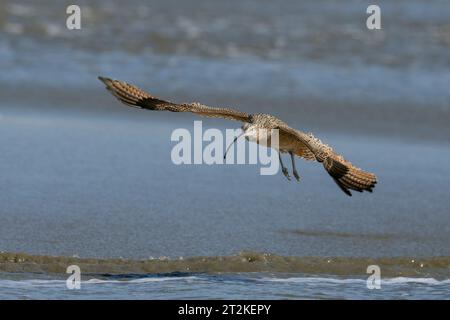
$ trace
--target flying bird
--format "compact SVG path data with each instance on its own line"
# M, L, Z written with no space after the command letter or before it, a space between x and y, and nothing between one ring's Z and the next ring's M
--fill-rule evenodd
M292 128L278 118L268 114L250 114L232 109L211 107L197 103L175 103L157 98L135 86L122 81L102 77L98 77L115 97L123 103L129 106L148 110L178 112L189 112L205 117L220 118L238 121L243 123L242 128L244 137L250 141L261 143L265 142L267 146L271 147L270 131L277 128L279 134L278 151L280 163L284 176L289 180L291 179L287 169L282 162L280 153L289 153L291 159L293 175L299 181L300 177L296 169L294 156L321 163L325 169L342 191L349 196L353 195L350 190L361 192L366 191L372 192L378 178L372 173L366 172L356 167L337 153L329 146L310 134ZM227 152L231 146L240 137L236 137L233 142L227 149ZM262 131L266 136L262 140Z

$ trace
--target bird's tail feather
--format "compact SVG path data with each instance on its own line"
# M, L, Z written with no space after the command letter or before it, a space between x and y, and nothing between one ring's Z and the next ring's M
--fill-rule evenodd
M342 159L336 157L330 156L323 161L324 167L339 187L343 192L350 196L352 195L350 190L361 192L366 191L372 192L377 182L376 176L372 173L366 172L354 166L350 163Z

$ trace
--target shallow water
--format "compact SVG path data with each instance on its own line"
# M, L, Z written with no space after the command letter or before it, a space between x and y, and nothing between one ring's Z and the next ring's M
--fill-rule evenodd
M3 150L0 167L4 174L0 185L2 246L4 251L73 256L144 258L164 256L229 255L245 249L287 255L312 256L449 256L450 226L448 215L450 205L446 199L447 188L450 184L447 162L449 150L440 146L402 143L371 137L348 137L323 133L321 137L359 166L369 168L378 174L380 182L373 194L356 194L351 199L340 192L319 164L299 161L298 167L303 178L301 183L287 182L282 175L259 176L259 165L174 165L170 158L171 149L176 143L170 141L171 130L180 127L193 128L189 119L177 124L152 121L152 113L136 112L147 121L132 121L124 119L90 119L43 116L4 116L1 121L0 140Z

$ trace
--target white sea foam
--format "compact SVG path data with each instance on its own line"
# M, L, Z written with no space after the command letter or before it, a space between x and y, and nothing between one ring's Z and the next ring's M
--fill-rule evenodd
M4 27L4 30L8 33L16 35L18 35L22 34L24 29L22 25L18 23L6 23Z
M31 16L34 14L35 14L35 10L33 7L25 5L13 3L9 4L8 3L7 9L12 15L24 17Z
M441 280L437 280L433 278L419 278L399 277L395 277L397 278L393 278L382 280L382 284L397 284L414 283L432 285L439 285L450 284L450 279Z
M165 282L163 281L190 281L195 280L200 278L193 276L188 276L186 277L150 277L130 279L113 280L103 279L99 279L95 278L84 281L82 281L82 284L102 284L109 283L113 284L140 283Z
M185 277L150 277L127 279L102 279L94 278L86 280L81 280L81 285L117 284L137 284L154 283L172 281L176 282L177 281L192 282L200 278L193 276L187 276ZM9 280L0 280L0 290L6 288L29 289L47 287L65 287L66 283L66 280L38 279L33 279L13 280L7 279Z
M204 278L196 276L186 276L182 277L148 277L128 279L102 279L94 278L82 281L82 285L101 284L131 284L148 283L172 281L178 281L195 282L196 280L208 282L208 277ZM264 277L256 279L256 281L267 282L313 284L366 284L366 279L360 279L354 278L344 279L321 277L301 277L279 278ZM422 284L427 285L441 285L450 284L450 279L439 280L432 278L397 277L393 278L382 279L382 285ZM0 288L3 287L25 286L34 287L41 286L64 285L67 280L35 279L27 279L23 280L0 280ZM232 278L230 281L234 281Z

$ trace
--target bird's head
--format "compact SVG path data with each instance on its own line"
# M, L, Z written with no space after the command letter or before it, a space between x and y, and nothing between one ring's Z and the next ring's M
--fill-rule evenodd
M252 123L249 123L245 122L241 127L241 128L245 134L247 137L247 135L251 135L252 133L257 131L257 127L256 125Z
M245 122L241 127L241 128L243 132L234 138L234 140L229 145L226 150L224 156L224 160L226 157L226 155L234 143L236 143L239 138L243 136L248 139L249 134L250 135L253 135L256 131L256 127L254 124Z
M241 127L241 128L244 132L248 130L252 125L251 123L245 122Z
M250 141L254 141L257 140L257 137L264 133L260 131L262 130L261 129L257 124L251 123L246 123L242 125L241 129L243 130L243 134L246 139Z

